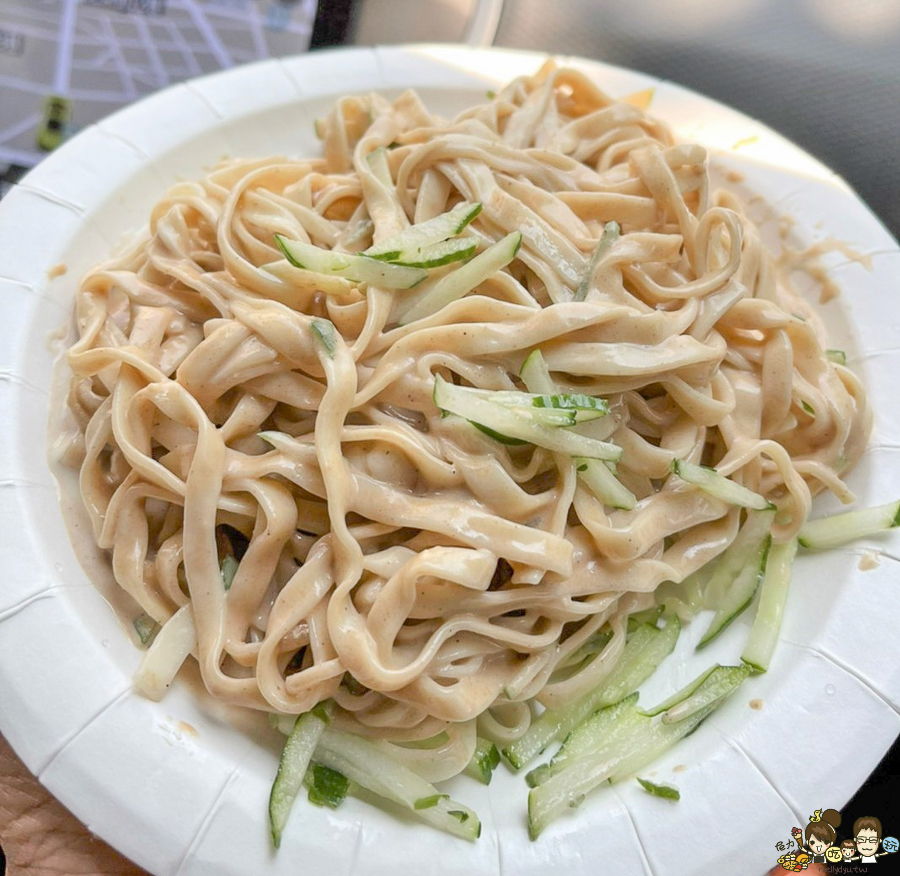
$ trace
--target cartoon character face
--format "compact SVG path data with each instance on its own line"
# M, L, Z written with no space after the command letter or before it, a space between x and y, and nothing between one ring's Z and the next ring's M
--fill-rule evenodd
M814 836L811 836L808 842L809 847L815 855L822 855L827 847L827 843L825 841L821 840Z
M861 855L866 856L871 856L876 853L879 845L879 838L877 832L871 828L861 828L855 839L857 847Z
M848 859L853 856L854 849L850 847L844 847L841 849L844 859Z

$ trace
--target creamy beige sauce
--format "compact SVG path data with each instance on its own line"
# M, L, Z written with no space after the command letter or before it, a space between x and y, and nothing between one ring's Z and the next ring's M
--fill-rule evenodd
M880 563L878 555L876 551L868 550L862 553L858 565L859 570L864 571L869 571L879 567Z
M789 271L798 270L806 274L820 286L819 303L824 304L830 302L840 295L841 287L833 278L828 267L822 263L821 257L830 253L837 252L845 256L849 262L859 264L868 271L872 269L871 255L862 253L846 242L833 237L829 237L801 249L795 249L785 244L778 263L780 268ZM793 223L791 222L784 234L785 239Z

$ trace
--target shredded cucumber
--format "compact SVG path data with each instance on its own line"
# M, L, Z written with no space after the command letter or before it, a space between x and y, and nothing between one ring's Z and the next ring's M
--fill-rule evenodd
M633 704L621 704L612 721L601 713L590 719L599 725L594 732L578 730L590 736L596 747L588 753L570 759L563 769L555 771L529 792L529 834L534 840L548 824L571 808L579 806L588 792L606 781L615 782L628 777L657 758L678 741L690 733L737 688L749 671L746 667L717 667L683 704L683 717L675 722L652 718L644 714ZM587 748L587 737L581 743ZM674 706L667 714L672 715Z
M405 302L398 315L400 324L405 325L433 314L452 302L466 295L495 273L510 263L515 257L521 245L521 232L513 232L508 235L463 265L454 269L442 276L428 281Z
M826 356L829 361L835 364L843 365L847 365L847 359L845 351L837 349L826 350Z
M315 337L319 340L324 347L329 357L333 359L337 345L335 328L329 319L315 318L310 323L310 328Z
M469 237L465 237L441 242L421 249L412 255L401 260L394 260L393 264L419 268L433 268L443 266L453 262L466 260L474 256L477 249L477 241Z
M528 810L529 835L534 840L546 826L570 809L580 806L586 794L601 784L626 778L657 758L682 738L694 730L715 706L709 706L705 712L698 713L678 724L668 725L641 715L634 708L631 715L622 717L629 725L629 731L617 740L617 744L579 758L566 769L529 791Z
M788 542L771 546L767 561L764 579L761 588L757 613L741 659L756 672L763 672L767 670L776 645L781 625L790 583L792 567L798 545L796 538Z
M133 620L133 625L142 645L147 645L159 629L159 626L153 618L143 612Z
M189 604L182 607L161 627L143 658L134 678L135 685L140 691L153 700L160 700L169 688L183 663L195 648L197 643L191 608Z
M420 282L428 275L423 269L390 264L364 255L340 253L320 248L300 241L292 240L276 234L275 240L288 261L296 267L327 275L336 275L356 282L367 283L387 289L408 289Z
M303 780L314 751L323 731L331 716L333 705L329 700L326 703L298 717L290 734L286 740L270 795L269 804L270 830L274 846L278 848L293 802L303 784Z
M529 392L544 394L554 394L557 390L540 349L535 349L525 359L519 373Z
M679 702L669 707L662 716L662 722L668 724L678 723L695 715L730 694L739 687L750 673L750 668L743 664L739 666L715 666L696 688Z
M435 827L456 836L474 841L480 834L480 821L473 811L441 794L434 786L403 765L390 758L376 743L326 726L315 750L315 760L340 773L348 779L382 797L392 800ZM429 804L423 808L423 800Z
M408 262L414 259L421 250L442 242L460 233L482 210L482 203L462 202L450 210L434 218L411 226L398 234L380 242L366 250L364 255L375 259L387 261Z
M719 558L707 589L712 607L718 610L697 647L701 648L712 641L748 607L762 580L771 538L769 534L775 512L771 510L749 512L745 523L732 544Z
M223 586L226 591L230 590L239 564L236 558L230 554L223 557L221 564L221 574L223 581Z
M460 416L502 437L524 441L553 450L586 457L617 460L621 455L621 448L606 442L597 441L567 430L543 425L535 419L556 416L552 408L541 409L531 408L526 416L492 399L480 390L456 386L444 380L440 375L435 375L434 402L442 411Z
M610 221L605 224L603 232L591 258L583 279L574 295L574 301L584 301L589 291L593 275L597 265L619 236L620 232L619 225L614 221Z
M575 458L577 475L604 505L614 508L630 510L636 506L636 497L623 485L603 462L595 459Z
M822 550L835 547L900 526L900 502L892 502L883 505L834 515L807 522L801 529L798 537L799 545L810 550Z
M673 459L671 469L674 474L711 495L730 504L756 510L773 509L774 505L757 493L731 480L712 469L697 465L678 459Z
M480 738L476 741L476 746L471 760L465 769L467 774L477 779L485 785L490 784L493 772L500 762L500 754L496 744L488 740Z
M547 747L551 742L563 739L588 716L599 709L617 703L630 694L653 673L665 657L673 650L680 631L680 624L676 617L668 618L665 628L660 629L644 624L627 642L619 659L610 673L599 686L566 706L558 709L548 709L535 720L524 735L503 750L504 755L514 768L521 768Z
M608 403L603 399L581 394L537 394L515 391L495 391L466 387L460 388L465 393L502 406L525 416L542 425L560 427L572 426L605 416L608 411Z
M719 668L720 664L715 664L707 669L677 692L665 700L650 709L641 709L641 713L649 717L653 717L666 711L687 699L690 696Z
M568 734L561 747L548 764L540 766L526 775L526 780L531 788L541 784L582 757L598 750L602 746L613 747L643 721L643 713L635 709L638 699L638 694L634 693L615 704L599 709L583 721Z
M353 293L356 287L353 281L334 275L315 272L297 267L286 259L281 259L263 265L258 269L281 280L291 290L305 291L311 294L321 292L330 295L345 297ZM270 294L290 306L296 307L296 302L291 299L290 290L283 293L274 290Z

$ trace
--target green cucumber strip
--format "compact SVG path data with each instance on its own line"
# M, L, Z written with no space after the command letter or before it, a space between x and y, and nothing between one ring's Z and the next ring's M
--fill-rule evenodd
M592 278L597 265L619 236L620 232L619 226L615 221L610 221L605 224L604 229L591 258L584 276L574 295L574 301L584 301L589 291Z
M695 690L678 703L667 709L661 719L664 724L674 724L689 718L721 699L728 696L741 685L750 673L750 668L744 664L737 666L716 666Z
M472 758L465 769L466 773L486 785L490 784L493 772L500 762L500 751L494 743L486 739L478 738Z
M643 789L653 796L675 801L680 800L680 793L677 788L668 785L658 784L637 776L637 780Z
M791 570L798 547L797 539L793 539L788 542L771 546L767 562L764 579L761 587L757 613L741 658L754 672L764 672L768 669L778 638L791 579Z
M317 703L310 711L310 713L318 717L327 724L330 722L333 708L330 701Z
M883 505L837 514L807 522L801 529L798 536L799 545L809 550L823 550L835 547L900 526L900 502L895 501Z
M307 771L307 776L311 771L312 777L308 789L308 800L315 805L324 806L335 809L343 802L349 791L350 784L348 779L340 773L323 765L317 763L312 765L312 769Z
M774 518L775 511L748 512L746 519L730 546L712 563L713 570L704 589L704 600L703 607L717 610L725 604L734 579L739 575L750 562L760 543L769 535Z
M670 617L662 630L644 624L626 643L618 662L599 686L566 706L556 709L548 709L535 720L524 735L503 750L503 754L514 768L519 769L545 749L551 742L563 739L588 716L599 709L617 703L630 694L653 673L666 656L674 649L680 630L678 618Z
M339 772L349 780L380 796L394 801L433 826L458 837L473 840L479 836L481 827L478 817L472 810L440 794L434 786L403 765L394 760L372 741L337 730L330 726L324 729L316 747L315 760ZM434 806L416 810L416 802L439 796Z
M465 237L441 242L421 249L408 258L393 260L393 264L419 268L433 268L443 266L453 262L466 260L475 255L477 248L477 241L470 237Z
M520 440L564 453L594 458L617 460L622 454L621 448L606 442L597 441L567 430L544 426L534 421L533 415L525 416L481 395L482 391L453 385L436 374L433 397L436 405L441 410L464 418L503 436Z
M414 803L414 808L416 811L436 807L441 800L450 799L448 795L439 793L430 796L417 799Z
M603 399L581 394L538 394L516 391L498 391L486 390L470 387L460 387L464 392L493 403L501 405L531 419L538 424L549 426L566 427L604 417L608 411L608 403Z
M623 708L616 719L626 726L626 731L617 733L612 741L608 734L597 737L599 746L595 751L570 761L567 767L532 789L529 794L529 834L534 840L548 824L571 808L578 807L590 790L607 781L615 782L632 775L656 759L683 737L687 736L739 686L739 681L704 706L693 711L677 723L668 723L645 716L633 704L630 709ZM723 670L741 671L746 678L747 670L742 667L718 667ZM731 681L738 677L736 672Z
M513 446L521 446L530 442L502 434L488 427L473 421L468 421L480 431L497 441L503 444Z
M405 325L431 315L456 300L466 295L514 259L521 245L521 232L512 232L463 265L439 277L429 281L419 290L408 298L398 315L399 323Z
M804 400L801 400L801 406L804 411L811 416L815 416L815 410L809 403Z
M598 499L606 506L619 509L630 510L634 508L637 502L636 498L616 477L604 463L594 459L575 457L577 475Z
M276 233L275 239L278 246L288 261L296 267L323 274L338 276L361 283L367 283L387 289L407 289L413 287L427 276L427 272L422 269L390 264L361 255L340 253L320 248L300 241L291 240Z
M312 712L307 712L298 717L290 734L286 740L270 795L269 804L270 830L274 846L278 848L293 803L303 783L304 776L321 735L326 726L327 720ZM326 707L328 716L333 705L329 700Z
M415 258L418 252L428 247L442 242L460 233L482 210L482 203L462 202L443 214L426 221L410 226L402 232L376 244L365 251L364 255L378 260L406 262Z
M304 290L311 292L321 292L327 295L346 296L352 293L356 289L356 285L351 281L340 276L318 273L297 267L285 258L263 265L258 269L275 277L293 289ZM279 295L278 299L290 304L290 295ZM269 292L274 296L278 296L278 292Z
M847 365L847 357L845 351L837 349L826 350L826 357L831 363L842 365Z
M608 405L607 400L579 393L552 393L550 394L537 394L533 397L532 406L538 408L598 412L602 414L608 413Z
M569 733L558 752L554 755L550 762L537 768L526 775L526 781L531 787L535 787L557 774L580 758L598 751L602 748L611 750L628 734L634 732L636 726L644 722L644 716L636 707L639 695L635 692L618 703L598 710L583 721Z
M683 737L691 733L716 706L712 706L677 724L668 725L640 715L635 708L632 716L623 715L622 720L629 722L630 732L621 736L615 744L572 761L568 768L552 776L529 792L528 817L530 838L535 839L546 826L570 809L579 806L588 792L608 781L617 781L632 775L657 758Z
M733 577L713 619L697 646L698 651L720 635L750 604L763 579L772 536L767 535L749 545L742 544L738 547L746 548L727 557L728 551L719 559L719 566L725 566L729 575L738 561L743 561ZM710 585L714 583L718 571L717 567ZM773 512L757 512L768 514Z
M655 706L648 709L641 709L641 714L652 717L662 713L682 702L695 692L712 674L721 664L714 664L674 694Z
M191 605L187 604L180 608L161 626L143 657L134 678L135 686L149 698L158 701L164 696L184 662L196 647L197 642Z
M534 349L526 358L521 367L519 374L530 393L539 394L555 394L557 390L540 349Z
M151 640L159 629L159 625L148 615L143 613L134 618L133 625L142 645L147 645Z
M223 581L223 586L226 591L230 590L239 564L236 558L229 554L224 556L221 565L221 574Z
M310 328L315 337L322 343L329 357L333 359L336 349L336 333L334 325L330 320L319 318L314 318L310 323Z
M761 495L731 480L712 469L690 463L676 458L672 460L671 469L674 474L711 495L730 504L755 510L765 510L775 507Z

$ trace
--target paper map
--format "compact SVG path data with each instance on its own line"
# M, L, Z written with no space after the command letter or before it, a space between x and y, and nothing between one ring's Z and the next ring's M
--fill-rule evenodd
M165 86L201 74L268 57L295 54L308 48L317 5L316 0L0 0L0 165L32 166L65 138L120 107Z

